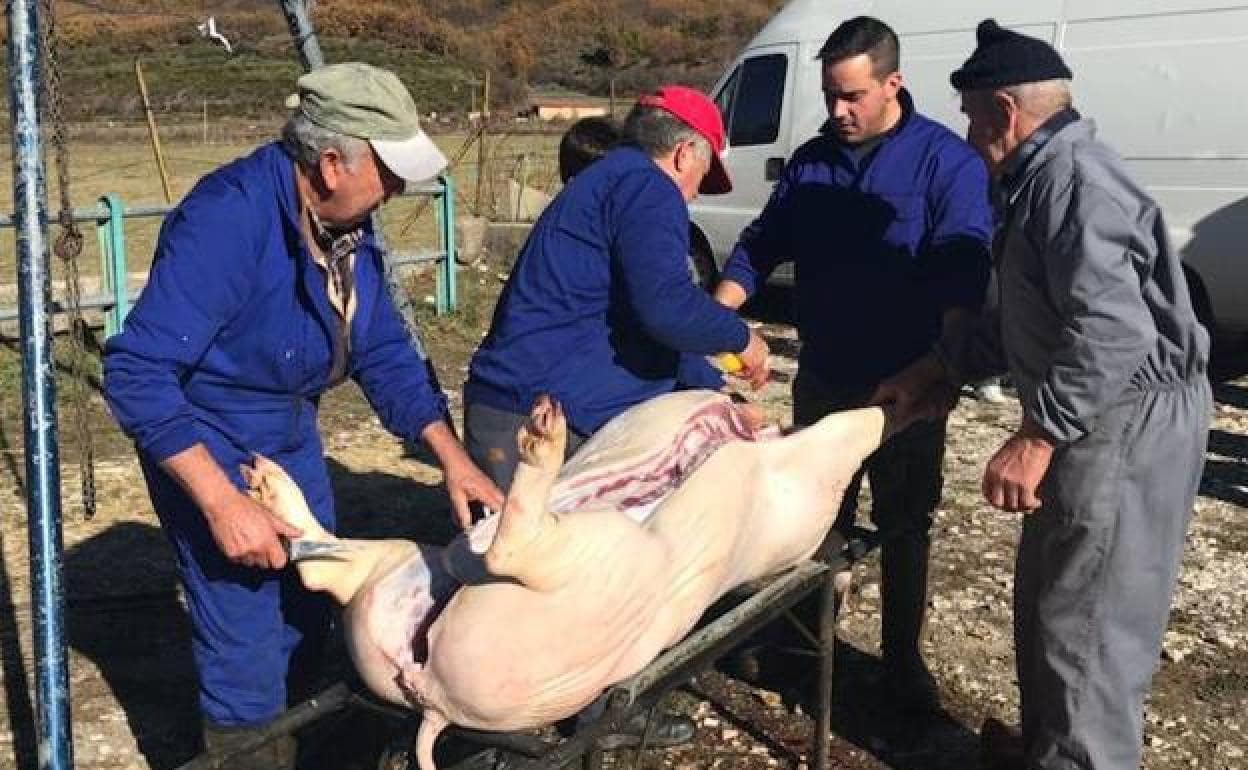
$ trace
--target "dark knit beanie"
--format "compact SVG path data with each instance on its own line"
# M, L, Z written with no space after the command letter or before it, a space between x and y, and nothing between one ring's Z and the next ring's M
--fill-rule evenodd
M1003 28L994 19L985 19L977 27L977 47L960 69L951 74L950 79L955 89L961 91L997 88L1024 83L1073 78L1072 73L1056 50L1047 42Z

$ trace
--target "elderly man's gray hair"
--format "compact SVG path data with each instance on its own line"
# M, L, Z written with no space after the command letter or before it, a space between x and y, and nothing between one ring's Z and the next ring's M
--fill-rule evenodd
M1069 79L1054 79L1007 86L999 89L1012 97L1021 111L1036 119L1044 119L1070 107L1072 103Z
M314 167L318 164L321 154L330 149L336 150L343 158L348 168L353 168L356 164L370 149L366 140L338 133L318 126L301 113L297 112L287 121L282 131L282 142L288 153L301 165L308 168Z
M638 104L632 109L626 118L623 128L623 141L637 145L652 158L660 158L674 150L681 142L692 141L703 161L710 163L713 150L708 140L687 124L666 110L658 107Z

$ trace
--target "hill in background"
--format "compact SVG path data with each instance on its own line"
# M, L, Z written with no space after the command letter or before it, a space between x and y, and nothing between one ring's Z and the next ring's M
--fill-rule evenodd
M410 86L423 110L464 113L477 104L481 72L490 71L494 106L520 105L531 87L555 87L606 96L613 78L620 93L630 93L668 80L708 87L726 62L784 0L490 0L321 0L312 6L312 16L328 61L360 59L396 69ZM277 0L56 0L63 78L71 121L137 120L142 114L133 73L134 60L141 57L155 109L167 117L196 118L208 106L214 116L265 117L278 113L300 68ZM232 53L201 35L195 26L211 15L234 49Z

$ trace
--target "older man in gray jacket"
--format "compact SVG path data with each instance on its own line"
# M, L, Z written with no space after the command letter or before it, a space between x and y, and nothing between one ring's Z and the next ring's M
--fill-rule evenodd
M1017 558L1014 605L1016 653L1021 700L1021 738L994 721L982 735L988 767L1054 770L1135 770L1140 766L1143 702L1156 666L1188 525L1203 466L1212 399L1206 375L1208 335L1195 319L1179 259L1170 246L1160 211L1146 192L1127 175L1120 157L1096 139L1094 125L1070 107L1070 69L1046 42L1003 29L990 19L979 26L977 50L952 77L969 120L968 139L984 156L998 186L1001 220L994 247L998 284L996 302L974 323L942 339L932 354L882 386L875 397L910 415L949 407L942 386L1008 370L1020 392L1023 424L990 461L983 478L983 493L994 507L1026 514Z

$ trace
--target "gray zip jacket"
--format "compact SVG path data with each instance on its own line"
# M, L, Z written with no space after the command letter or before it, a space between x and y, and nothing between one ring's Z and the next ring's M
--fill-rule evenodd
M1107 408L1146 390L1179 387L1205 376L1209 350L1209 335L1196 320L1178 255L1171 248L1162 215L1155 202L1127 173L1120 157L1095 137L1094 123L1070 109L1052 118L1019 148L1001 179L1003 213L994 246L997 292L978 321L941 342L936 351L952 371L969 381L1008 370L1018 389L1025 413L1059 444L1074 442L1090 432Z

